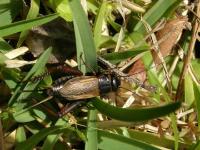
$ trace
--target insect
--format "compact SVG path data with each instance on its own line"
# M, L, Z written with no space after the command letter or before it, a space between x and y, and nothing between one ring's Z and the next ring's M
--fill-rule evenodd
M69 104L71 105L68 104L64 107L61 110L58 114L60 116L64 116L62 115L66 114L76 107L86 102L87 99L99 96L102 96L110 92L115 92L117 91L119 87L121 82L119 77L118 77L114 74L102 74L104 75L96 76L80 76L74 77L66 81L62 81L62 79L57 80L61 80L57 85L50 87L52 88L47 89L47 94L53 96L59 96L73 103Z
M65 76L60 78L56 80L54 85L46 90L48 95L51 96L59 96L69 101L70 102L72 102L70 106L68 105L62 109L60 113L59 112L59 116L62 116L70 111L75 107L86 101L87 99L99 96L103 96L111 92L115 92L120 88L121 82L121 78L122 74L125 78L126 75L121 73L118 71L112 66L112 72L105 74L101 74L98 76L84 76L76 70L67 66L63 66L63 68L60 64L60 66L55 68L56 67L50 69L50 73L46 73L40 76L33 78L33 81L41 80L47 75L58 70L61 72L67 73L71 73L71 75ZM106 63L108 62L103 61L101 57L99 61L99 62L106 66L111 67ZM142 85L137 83L139 82L135 82L139 85Z
M75 77L67 81L63 84L50 88L47 92L51 95L55 93L58 95L59 95L68 100L78 100L91 98L105 94L113 91L114 93L119 88L120 84L121 83L119 78L114 74L105 74L103 75L98 76L100 77L94 76L85 76Z

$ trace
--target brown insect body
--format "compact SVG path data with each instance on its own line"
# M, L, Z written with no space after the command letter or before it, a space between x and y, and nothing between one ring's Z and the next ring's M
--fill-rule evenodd
M69 100L74 100L85 99L98 96L99 95L98 82L98 78L94 76L84 76L80 77L76 77L72 79L71 79L64 84L62 88L58 90L59 95L60 95L65 98Z
M92 98L98 96L114 91L116 91L120 85L120 81L119 78L114 75L101 75L100 77L92 76L82 76L73 78L69 80L62 85L56 86L51 89L52 92L57 94L68 100L78 100Z

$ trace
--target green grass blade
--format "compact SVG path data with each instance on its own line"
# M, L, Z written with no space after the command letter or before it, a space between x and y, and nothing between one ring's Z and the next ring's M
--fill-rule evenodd
M97 149L98 142L97 137L97 129L96 131L97 127L96 123L97 117L97 110L95 109L90 109L89 113L88 114L88 119L87 134L87 139L85 147L86 150L90 150Z
M174 135L173 135L175 140L174 147L175 150L178 150L179 148L179 132L177 126L177 120L176 122L177 119L175 114L174 113L170 115L170 117L172 121L172 127Z
M70 5L72 12L73 16L73 20L75 31L76 40L77 54L77 58L79 66L79 69L84 73L88 72L92 72L92 70L97 71L96 50L92 34L91 29L89 25L88 18L87 20L86 15L82 7L81 6L79 1L70 0ZM82 59L80 58L81 56L82 53ZM85 64L88 66L90 67L86 67ZM79 12L75 11L78 10L79 10Z
M169 9L175 4L177 4L177 1L182 2L179 0L158 0L153 6L152 8L147 11L143 17L144 20L151 26L155 25L156 21L157 23L158 21L166 12ZM140 22L142 21L138 22L134 28L134 31L137 31L141 33L145 33L146 30L142 22Z
M144 108L140 108L128 109L116 107L110 105L96 98L96 99L92 101L92 104L102 113L114 119L123 121L132 122L137 122L144 121L156 118L167 115L168 114L173 112L178 109L181 105L181 103L179 102L171 103L160 106Z
M31 0L31 3L29 12L28 12L26 20L36 18L38 16L39 12L40 4L40 0ZM25 31L21 32L17 45L17 47L21 47L20 46L26 38L27 34L28 36L28 31Z
M49 150L53 149L53 148L55 144L59 138L60 134L50 134L52 135L48 135L42 147L42 150ZM62 119L60 119L56 122L55 126L65 126L67 124L66 120Z
M67 21L71 21L70 22L73 20L72 15L72 14L69 4L69 0L49 0L49 2L51 6L52 9L55 10L58 14L59 12L59 15Z
M154 133L145 132L141 132L136 130L128 129L128 133L129 137L134 139L140 141L151 144L170 149L174 149L174 138L170 136L165 135L161 137ZM185 143L180 140L179 142L180 148L181 149L186 149L190 147L191 145L189 143ZM116 133L123 134L121 129L117 129L118 132Z
M16 139L17 143L18 143L22 142L26 140L26 135L24 127L18 127L16 133Z
M11 45L8 44L4 39L0 38L0 51L3 53L5 53L13 49L11 46Z
M90 26L88 20L84 11L79 1L70 0L69 2L71 10L72 10L74 27L75 29L76 42L77 52L77 58L79 66L79 69L84 73L88 72L97 71L96 49L95 46ZM96 123L92 121L96 116L97 115L95 110L89 110L88 123L87 136L87 140L85 145L85 149L88 150L93 150L97 148L97 138ZM78 12L75 10L79 10ZM89 128L94 127L91 129Z
M200 148L200 140L198 140L195 145L193 145L187 150L199 150Z
M198 126L199 131L200 129L200 116L199 118L200 114L200 100L199 102L200 96L200 86L199 86L194 83L193 85L195 97L195 100L197 113L198 118L197 116Z
M103 1L100 8L99 9L98 14L95 21L94 32L94 39L96 47L98 48L100 43L101 43L102 39L101 41L102 35L102 27L106 17L107 12L106 14L108 7L107 9L108 5L108 2L104 1Z
M143 50L129 50L121 52L115 52L106 54L101 57L106 58L104 59L108 60L112 63L114 63L112 64L118 63L131 57L135 57L137 55L147 51L147 48Z
M52 50L52 48L48 48L41 56L36 63L29 72L24 79L26 81L33 75L39 75L44 68L44 67L47 62ZM15 101L19 101L20 99L24 99L28 97L31 93L27 92L26 93L22 93L19 95L19 92L21 88L20 85L15 91L10 100L9 101L8 105L11 106L14 102ZM30 85L29 89L27 87L27 90L33 90L37 85L36 83L31 85L33 86L31 87ZM18 95L19 97L17 98Z
M22 8L23 8L22 5L23 4L21 0L1 0L0 3L0 26L3 26L11 23L15 17L19 14Z
M2 26L0 28L0 37L8 36L9 35L22 31L29 29L31 29L33 27L41 25L51 21L54 19L55 19L59 16L56 14L52 14L50 15L45 16L41 17L40 17L33 19L31 19L23 21L16 22L8 25Z
M41 129L43 130L39 130L41 131L35 134L25 141L20 143L19 142L16 148L16 150L28 150L32 149L43 139L50 134L54 134L54 133L58 134L63 132L64 130L69 129L70 129L69 127L65 126L52 126L52 127Z
M109 132L103 131L98 131L98 136L99 142L98 147L99 149L110 150L110 149L117 150L123 150L121 149L130 150L135 150L133 149L142 150L159 150L159 149L151 145L129 138L116 134L114 134Z
M188 85L186 86L184 86L184 94L185 102L188 108L191 107L191 106L194 102L195 97L194 94L193 82L190 75L188 74L185 75L184 85Z
M27 111L29 110L25 111L21 110L22 111L15 111L17 112L13 114L13 117L16 122L20 123L24 123L34 121L36 119L35 116L34 116L32 111ZM17 106L18 109L23 109L22 108L25 106L23 105L22 104L21 108L19 107L21 106ZM19 114L20 113L22 114Z
M161 92L166 102L172 102L172 101L169 95L165 89L163 88L156 75L152 71L148 71L148 75L160 89ZM175 149L177 150L178 148L178 144L179 134L177 126L177 124L176 119L177 121L175 114L171 114L170 117L172 122L172 126L175 140ZM180 100L179 103L181 103Z

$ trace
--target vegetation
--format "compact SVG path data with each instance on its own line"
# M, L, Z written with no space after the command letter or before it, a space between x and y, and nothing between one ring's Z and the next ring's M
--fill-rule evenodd
M139 0L131 1L112 0L108 1L100 0L96 1L92 0L85 1L69 0L50 0L46 1L34 0L0 0L0 66L1 70L0 75L0 93L1 97L0 106L0 149L54 149L84 149L88 150L101 149L177 149L199 149L199 100L200 96L199 73L198 30L200 2L189 3L178 0ZM117 92L112 92L105 96L97 97L85 101L84 105L75 109L62 117L58 117L58 113L64 105L73 103L61 97L49 96L47 89L53 86L56 79L63 76L62 69L49 75L47 70L54 64L65 64L80 70L85 74L92 74L98 76L97 74L111 73L115 68L126 76L120 76L121 84ZM115 67L106 69L100 67L97 62L98 57L101 57ZM63 75L70 76L70 72ZM135 82L129 82L131 78Z

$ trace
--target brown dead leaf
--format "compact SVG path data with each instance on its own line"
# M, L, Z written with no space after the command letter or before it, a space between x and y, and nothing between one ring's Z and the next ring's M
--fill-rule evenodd
M167 22L163 28L156 33L157 41L158 41L159 49L161 53L163 58L164 58L169 55L170 55L171 51L172 53L172 48L176 45L179 40L181 35L182 35L183 29L185 29L187 24L188 24L188 18L186 17L178 17L178 18L171 20L167 21ZM156 65L161 63L161 61L157 54L156 50L152 51L152 53L153 59Z
M4 146L4 141L3 134L4 136L3 132L3 129L1 121L1 118L0 120L0 150L4 150L5 149Z
M156 33L157 40L159 44L159 48L163 58L167 56L172 52L172 48L176 45L179 40L183 30L186 26L187 23L188 25L188 18L184 17L178 17L178 18L171 20L167 21L167 22L163 28ZM131 66L128 72L128 74L133 76L134 77L138 78L141 82L145 82L146 78L146 73L144 65L141 59L139 59ZM152 53L153 59L155 64L161 64L161 61L157 54L158 53L154 50Z
M53 54L50 56L49 63L63 63L67 58L71 58L75 52L75 39L73 30L73 26L71 26L61 19L58 19L53 21L39 27L34 28L30 31L28 36L25 42L30 50L34 57L38 57L40 54L44 52L44 50L48 48L48 47L52 47L53 49Z
M139 79L142 83L143 82L146 80L146 73L145 69L144 64L141 59L138 59L131 67L129 71L128 70L128 74L135 78Z
M160 125L161 125L162 128L166 129L170 127L170 123L172 123L168 120L163 120Z

